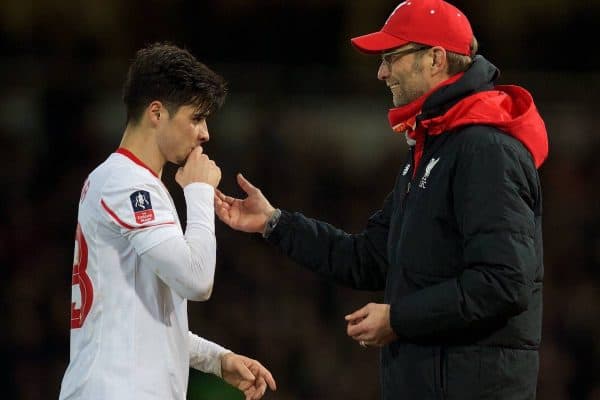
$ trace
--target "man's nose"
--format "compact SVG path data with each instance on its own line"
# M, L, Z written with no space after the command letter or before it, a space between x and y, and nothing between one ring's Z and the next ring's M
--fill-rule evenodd
M384 81L390 76L390 69L385 62L382 61L379 66L377 77L379 80Z

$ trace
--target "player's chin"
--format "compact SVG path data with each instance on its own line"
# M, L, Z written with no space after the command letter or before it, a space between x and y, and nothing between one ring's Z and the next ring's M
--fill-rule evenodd
M180 167L183 167L185 165L186 161L186 159L182 159L178 158L177 159L171 160L169 160L171 163L176 165Z
M188 159L191 152L190 152L185 155L181 155L176 157L174 161L171 161L175 164L179 166L184 166L186 163Z

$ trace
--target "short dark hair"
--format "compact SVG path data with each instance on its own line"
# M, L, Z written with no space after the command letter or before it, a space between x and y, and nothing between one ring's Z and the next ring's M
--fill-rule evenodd
M123 88L123 98L127 111L127 123L137 124L145 108L153 101L157 100L162 102L171 114L175 112L182 106L189 105L198 107L199 112L207 116L221 107L227 94L227 88L225 80L198 60L188 51L166 42L157 42L138 50L129 68Z

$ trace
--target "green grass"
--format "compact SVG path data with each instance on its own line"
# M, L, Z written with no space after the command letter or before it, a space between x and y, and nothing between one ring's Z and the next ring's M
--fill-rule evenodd
M187 399L190 400L243 400L244 398L242 392L224 382L223 380L214 375L204 373L190 368L190 371Z

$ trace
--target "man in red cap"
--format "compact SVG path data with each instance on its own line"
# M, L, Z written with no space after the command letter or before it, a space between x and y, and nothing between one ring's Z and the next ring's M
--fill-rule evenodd
M385 290L383 304L371 303L346 316L348 334L362 346L381 348L382 398L386 400L409 399L535 399L538 367L538 350L541 335L543 263L542 259L541 190L537 170L548 156L547 132L530 94L522 87L494 85L500 71L477 52L477 44L467 17L457 8L441 0L407 0L396 7L380 31L352 39L352 44L362 52L381 55L378 77L391 91L395 108L388 113L393 131L404 134L410 146L406 163L400 169L395 186L360 234L349 234L301 214L274 208L257 187L238 174L238 183L248 196L239 200L216 191L215 208L219 218L234 229L259 233L298 263L338 283L362 290Z

